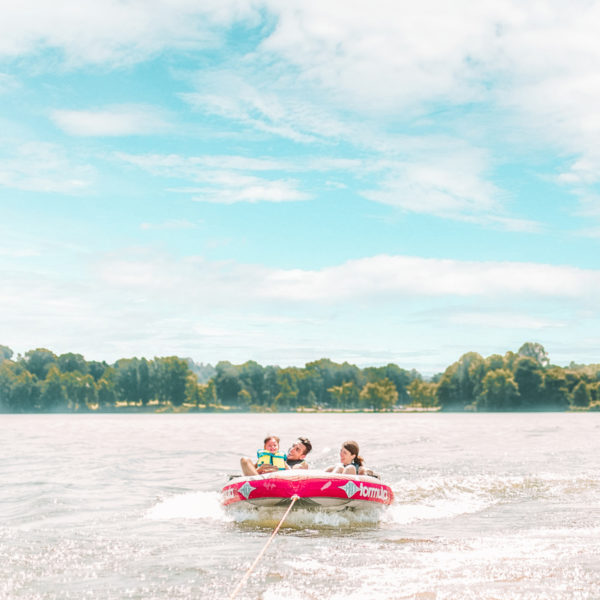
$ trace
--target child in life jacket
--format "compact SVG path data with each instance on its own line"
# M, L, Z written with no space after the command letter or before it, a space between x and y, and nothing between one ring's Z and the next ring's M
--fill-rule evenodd
M256 462L256 469L260 472L260 467L269 465L276 468L272 470L284 471L286 467L285 464L287 457L284 452L279 452L279 439L275 434L265 438L264 446L263 449L256 452L257 461Z
M253 464L251 459L245 457L241 459L241 467L244 475L253 475L265 473L278 470L285 470L287 457L285 453L279 451L279 437L272 435L268 435L264 441L264 448L257 451L257 461Z

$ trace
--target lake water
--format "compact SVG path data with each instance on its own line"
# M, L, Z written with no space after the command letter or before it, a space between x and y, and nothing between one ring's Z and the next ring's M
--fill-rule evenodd
M356 438L366 460L395 491L395 503L376 520L350 514L292 513L237 598L270 600L357 599L600 599L600 413L582 414L472 414L92 415L0 415L0 599L67 599L227 599L270 536L281 514L227 514L221 509L219 491L230 473L237 473L240 455L253 455L267 433L279 434L286 449L297 435L308 435L314 445L310 466L323 467L336 461L342 440Z

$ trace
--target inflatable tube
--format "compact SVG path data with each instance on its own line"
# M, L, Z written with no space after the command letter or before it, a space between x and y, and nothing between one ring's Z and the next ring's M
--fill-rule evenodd
M231 479L229 483L222 488L222 504L226 507L249 505L261 507L287 506L294 495L300 496L294 507L300 508L323 508L327 509L358 508L369 506L385 506L391 504L394 497L391 488L375 477L329 473L318 470L307 470L294 469L255 476L242 476Z

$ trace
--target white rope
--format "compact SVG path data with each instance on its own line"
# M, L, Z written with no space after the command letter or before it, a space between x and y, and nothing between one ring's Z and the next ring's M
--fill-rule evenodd
M254 569L279 530L281 526L291 510L295 502L299 499L299 495L294 495L291 499L292 501L275 529L257 557L238 584L229 598L229 600L233 600L236 596Z

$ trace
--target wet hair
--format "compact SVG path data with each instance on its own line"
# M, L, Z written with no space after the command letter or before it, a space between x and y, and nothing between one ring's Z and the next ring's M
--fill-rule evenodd
M280 438L278 436L274 435L268 435L264 440L263 444L266 445L267 442L272 439L276 440L276 441L279 446L280 442Z
M359 463L360 467L364 464L364 460L359 454L359 446L357 442L352 440L346 440L342 445L345 449L355 456L355 461Z
M298 441L305 446L306 450L305 455L307 455L312 449L312 445L308 438L304 437L300 437L299 436Z

